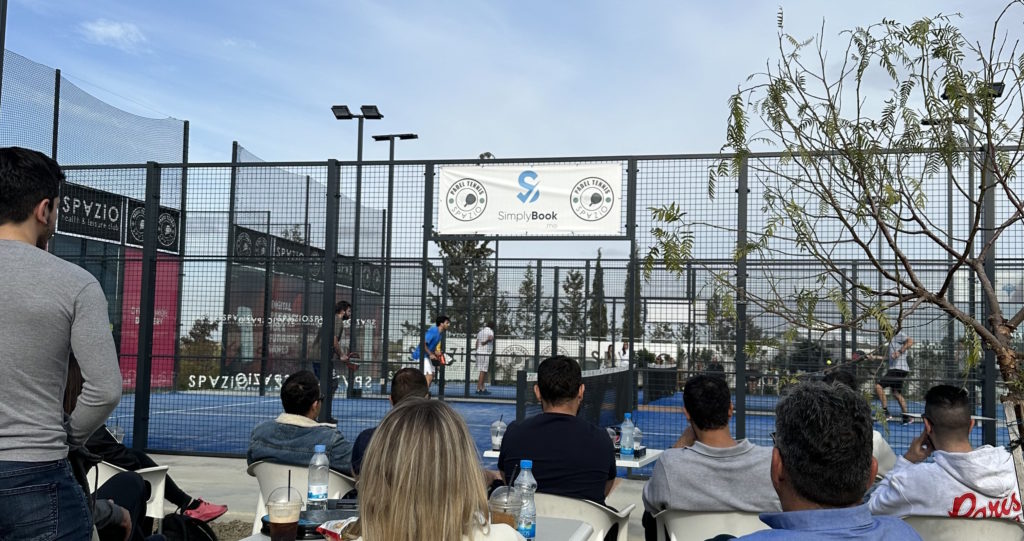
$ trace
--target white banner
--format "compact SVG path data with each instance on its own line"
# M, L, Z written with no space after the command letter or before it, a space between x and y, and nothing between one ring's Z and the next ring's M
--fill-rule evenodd
M622 164L596 164L592 165L569 165L440 167L438 234L530 235L621 235Z

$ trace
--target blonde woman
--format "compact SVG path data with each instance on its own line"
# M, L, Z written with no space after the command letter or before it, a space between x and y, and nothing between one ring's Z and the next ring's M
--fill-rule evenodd
M359 482L360 517L359 526L364 541L524 541L513 528L503 524L488 525L488 511L484 477L476 460L477 450L462 418L448 405L439 401L409 397L396 406L385 418L375 432L366 453Z

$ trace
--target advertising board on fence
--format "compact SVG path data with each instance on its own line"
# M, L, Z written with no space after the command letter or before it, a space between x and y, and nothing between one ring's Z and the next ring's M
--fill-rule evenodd
M438 234L527 235L621 235L622 181L622 165L614 164L463 167L440 167Z

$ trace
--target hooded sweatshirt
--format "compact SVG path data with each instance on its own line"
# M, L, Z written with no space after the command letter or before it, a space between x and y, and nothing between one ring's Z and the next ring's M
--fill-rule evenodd
M994 447L986 445L966 453L935 451L931 455L934 461L915 464L900 456L892 471L881 481L869 499L869 508L873 514L939 516L985 518L1006 518L1022 521L1022 506L1011 454L1001 447Z

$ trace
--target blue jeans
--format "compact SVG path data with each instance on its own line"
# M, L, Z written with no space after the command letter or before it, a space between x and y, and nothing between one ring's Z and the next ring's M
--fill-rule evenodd
M92 522L85 494L74 478L68 460L45 462L24 462L0 461L0 541L91 540Z

